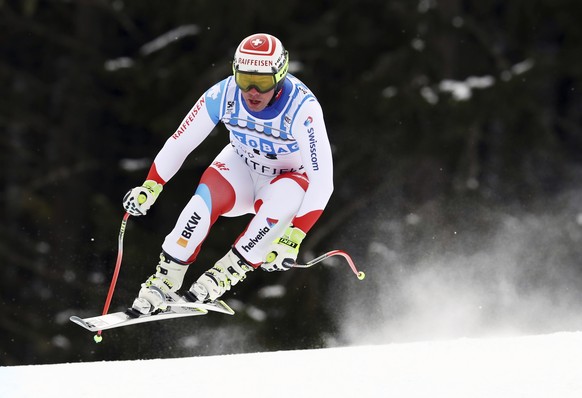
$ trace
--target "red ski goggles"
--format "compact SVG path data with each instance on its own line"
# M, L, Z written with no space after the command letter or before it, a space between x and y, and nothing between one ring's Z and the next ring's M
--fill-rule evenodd
M242 91L247 92L252 88L254 88L261 93L266 93L275 88L277 84L275 75L271 74L266 74L252 73L239 71L235 71L234 75L236 84Z

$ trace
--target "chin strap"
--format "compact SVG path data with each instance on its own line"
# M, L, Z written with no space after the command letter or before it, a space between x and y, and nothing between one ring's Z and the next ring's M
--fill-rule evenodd
M274 94L272 98L267 105L267 106L271 106L272 104L278 100L281 95L283 91L283 87L286 80L284 79L282 79L277 85L275 88Z

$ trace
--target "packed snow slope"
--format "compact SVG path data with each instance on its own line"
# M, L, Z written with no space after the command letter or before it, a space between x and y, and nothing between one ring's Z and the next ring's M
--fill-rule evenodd
M53 397L113 398L118 397L229 397L357 397L504 398L508 397L547 398L582 398L582 332L563 332L548 335L476 339L364 346L188 358L7 367L0 367L0 396L4 398Z

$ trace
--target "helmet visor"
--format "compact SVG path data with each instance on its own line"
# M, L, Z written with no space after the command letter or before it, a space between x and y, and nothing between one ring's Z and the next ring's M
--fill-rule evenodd
M249 91L252 88L254 88L261 93L266 93L271 90L274 89L277 83L276 80L275 75L271 74L263 74L243 72L237 70L234 74L236 83L241 90L245 92Z

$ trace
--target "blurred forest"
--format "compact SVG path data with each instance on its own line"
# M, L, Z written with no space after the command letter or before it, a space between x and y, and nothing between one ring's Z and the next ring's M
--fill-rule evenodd
M568 300L582 302L582 25L580 0L418 0L267 1L0 0L0 74L3 94L0 98L0 204L3 218L0 224L0 365L12 365L204 355L355 344L363 327L379 333L409 307L399 280L403 274L422 274L438 262L454 281L471 268L472 285L463 282L464 289L493 291L495 286L479 287L478 280L492 276L492 266L507 257L488 252L489 242L513 251L516 266L529 267L513 279L512 295L524 300L518 308L481 299L490 310L483 323L488 324L502 310L531 309L526 290L553 280L552 292L568 291ZM231 72L231 57L241 39L257 31L277 35L291 53L291 71L313 90L323 107L334 152L336 190L324 215L303 244L300 261L335 248L347 250L369 277L360 283L342 262L274 275L257 271L224 298L239 312L234 317L212 315L105 331L103 344L95 345L90 334L67 320L70 315L90 316L101 313L114 268L124 193L142 182L155 155L200 95ZM154 270L162 242L195 189L201 173L228 140L225 128L219 127L190 157L146 217L130 218L124 240L124 258L111 310L121 310L131 303L141 283ZM227 250L250 218L220 219L185 281L187 286ZM560 327L538 314L527 319L525 333ZM430 281L438 272L413 289L419 297L437 301ZM341 323L347 316L361 323L345 329ZM582 322L574 320L563 327L582 328ZM518 230L522 247L512 244ZM380 340L406 336L385 334ZM412 325L414 312L405 317Z

